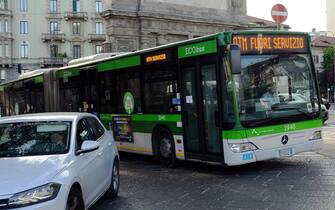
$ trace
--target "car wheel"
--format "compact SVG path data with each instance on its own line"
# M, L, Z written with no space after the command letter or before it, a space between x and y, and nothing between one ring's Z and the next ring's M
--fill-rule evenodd
M81 192L76 188L72 188L69 194L67 201L66 210L81 210L85 209L84 207L84 203L83 201Z
M111 184L108 190L106 191L105 196L109 198L113 198L117 197L119 189L119 180L120 182L119 175L119 163L118 159L115 159L114 164L112 170L111 180Z
M174 142L172 137L167 129L162 129L159 133L159 145L160 159L162 164L167 167L171 168L175 166L176 164L175 151Z

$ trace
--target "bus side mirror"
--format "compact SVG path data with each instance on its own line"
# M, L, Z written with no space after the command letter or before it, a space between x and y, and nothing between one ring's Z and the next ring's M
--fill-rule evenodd
M232 44L230 45L229 46L229 50L231 65L232 73L235 74L240 74L241 72L241 56L240 47L237 45Z

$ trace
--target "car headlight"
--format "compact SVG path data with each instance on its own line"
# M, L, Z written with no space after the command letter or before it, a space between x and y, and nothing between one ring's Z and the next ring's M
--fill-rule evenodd
M14 194L8 201L8 206L13 207L20 207L34 204L55 199L60 189L61 185L56 183L50 183L45 185L38 187L22 192Z
M235 153L241 153L243 152L256 150L258 149L253 143L247 142L249 143L232 143L228 144L231 150Z
M315 131L311 137L309 138L310 142L312 140L318 140L322 138L322 133L320 129L319 131Z

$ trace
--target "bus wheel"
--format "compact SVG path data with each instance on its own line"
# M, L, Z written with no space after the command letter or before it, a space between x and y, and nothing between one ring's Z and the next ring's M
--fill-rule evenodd
M162 129L159 133L159 146L160 158L161 162L164 166L172 168L173 167L176 165L175 150L174 142L169 130L166 129Z

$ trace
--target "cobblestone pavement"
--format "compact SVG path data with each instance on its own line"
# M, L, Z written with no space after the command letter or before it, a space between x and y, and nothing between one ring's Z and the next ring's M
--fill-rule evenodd
M330 117L325 126L323 134L325 142L324 148L317 152L309 152L300 154L293 157L256 163L237 167L223 167L183 162L176 169L167 169L162 167L150 157L136 155L122 154L121 169L121 185L119 197L113 201L102 199L90 209L92 210L135 209L155 210L174 209L280 209L323 209L335 210L335 110L331 108Z

